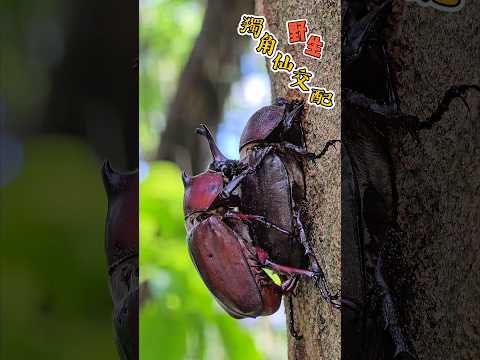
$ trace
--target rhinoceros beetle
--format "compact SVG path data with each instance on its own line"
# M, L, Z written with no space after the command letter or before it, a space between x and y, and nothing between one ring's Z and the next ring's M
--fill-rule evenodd
M192 177L183 172L182 178L185 189L184 200L184 211L188 240L188 248L192 261L207 287L226 312L236 318L254 317L273 314L280 306L282 294L291 290L294 283L293 278L287 280L279 286L275 284L262 268L273 268L288 274L293 269L272 263L267 253L255 244L250 235L250 222L259 222L278 231L284 231L268 222L262 216L246 214L239 211L238 184L246 175L256 170L247 168L242 164L226 159L217 148L208 129L205 125L199 132L208 137L214 160L207 171ZM305 270L300 272L307 276L314 276L312 272Z
M443 117L453 99L462 98L469 89L480 90L478 85L464 85L451 87L444 95L438 107L428 119L421 121L418 117L402 113L395 86L395 80L384 37L386 21L391 11L391 1L386 1L369 12L365 1L351 0L342 2L342 215L342 360L368 360L417 359L416 353L400 319L397 302L386 280L384 260L386 245L402 241L403 233L397 223L398 203L394 166L389 139L411 133L418 142L417 132L431 127Z
M126 360L138 359L138 311L139 307L138 256L138 172L120 173L111 168L110 163L106 161L102 169L104 183L108 198L108 209L105 232L105 244L110 282L110 288L113 305L113 317L117 346L121 359Z
M205 125L197 129L197 133L204 136L209 144L213 159L207 171L191 178L184 172L182 177L185 188L184 207L190 255L204 282L223 308L235 318L269 315L278 309L282 295L293 290L300 275L323 281L324 296L335 308L340 307L326 287L325 277L309 247L301 221L298 207L305 196L304 176L299 161L301 156L311 159L320 158L335 141L329 142L319 155L306 151L301 125L297 119L303 108L303 102L278 99L274 105L260 109L248 122L241 140L242 160L229 160L220 152L209 130ZM279 288L263 271L262 267L271 269L279 274L283 282ZM290 329L293 336L298 337L291 318ZM311 256L312 261L311 270L307 270L307 256ZM262 201L267 192L273 202ZM264 182L255 181L262 174L266 177ZM269 210L276 214L280 210L278 216L269 214Z
M251 214L263 220L251 222L250 227L255 244L268 254L268 265L281 274L294 275L292 281L296 283L298 275L310 275L321 283L322 295L334 308L340 308L335 298L328 289L325 276L310 248L300 216L299 207L305 198L305 187L304 176L300 161L303 156L311 160L321 158L338 140L328 141L319 155L307 151L304 140L303 129L299 120L303 107L303 100L278 98L273 105L263 107L250 117L245 127L240 140L240 161L230 160L221 155L209 130L205 127L197 129L198 133L206 137L215 160L210 165L210 169L220 171L230 178L227 185L230 189L227 195L223 194L222 199L230 195L232 189L239 188L236 205L245 213ZM311 270L303 270L307 267L308 255L311 260ZM242 174L237 176L243 170Z
M311 268L317 275L323 298L335 307L339 308L336 298L330 293L325 276L309 245L301 218L300 207L305 200L305 182L301 159L306 158L312 160L321 158L337 140L328 141L319 155L307 151L301 121L304 105L301 99L289 94L291 101L280 97L272 105L261 108L250 117L241 135L240 146L241 161L249 165L258 163L258 158L262 160L256 171L246 176L241 183L241 209L246 212L264 216L266 220L285 230L285 232L279 232L260 223L252 224L255 239L276 263L296 268L306 268L309 256L311 263Z

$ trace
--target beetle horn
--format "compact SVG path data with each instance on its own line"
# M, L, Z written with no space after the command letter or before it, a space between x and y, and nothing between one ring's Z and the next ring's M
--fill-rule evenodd
M182 179L184 186L184 187L188 186L190 182L190 178L185 169L182 173Z
M114 169L112 167L109 161L110 160L105 160L102 169L103 180L105 188L108 191L112 190L114 187L118 185L119 181L119 176L118 172Z
M215 161L224 161L228 159L221 153L221 152L216 144L214 139L210 131L206 125L201 123L201 127L196 129L196 133L201 135L207 138L212 156Z
M105 178L109 179L108 178L114 171L111 165L109 160L105 160L102 167L102 172L105 177Z

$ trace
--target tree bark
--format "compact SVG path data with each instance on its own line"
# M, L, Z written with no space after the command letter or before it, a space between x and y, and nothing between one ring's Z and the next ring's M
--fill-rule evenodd
M403 241L390 248L386 268L390 268L390 282L404 312L407 328L412 338L420 359L478 359L480 355L480 333L478 329L480 288L478 279L480 250L478 239L480 227L480 159L479 94L471 90L466 99L471 111L459 100L455 100L442 120L429 131L420 132L418 143L410 136L390 140L395 146L396 181L399 197L399 224L405 234ZM394 2L398 15L391 20L398 33L390 39L391 52L396 55L398 88L402 111L424 118L432 113L449 87L461 84L480 84L480 33L478 23L480 2L468 1L461 12L447 13L398 0Z
M478 359L480 352L480 337L478 329L480 288L477 275L480 271L478 238L480 211L479 180L480 168L479 95L473 91L466 96L467 106L455 99L445 117L431 130L420 132L418 142L410 135L388 134L395 170L399 207L398 223L404 234L402 241L387 246L385 264L388 279L420 359ZM480 36L477 16L480 12L480 3L467 2L463 11L456 13L444 13L400 0L395 0L387 34L389 55L393 56L402 111L425 119L434 111L447 89L454 85L480 83ZM256 0L256 14L266 16L269 30L279 38L279 48L292 54L297 64L315 72L320 85L336 91L336 103L340 104L340 3L321 1L306 6L289 0L279 1ZM316 255L321 261L334 292L340 288L340 160L338 151L329 153L320 162L305 164L307 183L307 203L305 211L311 222L308 233ZM296 330L304 337L299 341L289 335L289 359L340 359L340 316L332 314L312 283L302 281L297 296L286 300L287 322L290 318L289 305L291 300ZM338 105L332 112L309 107L305 121L307 144L310 151L318 151L326 140L340 137L340 109ZM312 32L322 34L327 41L324 57L320 62L304 57L301 52L302 47L287 44L285 21L307 17ZM289 78L285 73L271 73L273 97L285 95Z
M266 16L267 27L279 40L278 49L291 54L298 66L305 66L316 74L311 84L333 90L337 93L336 104L340 103L340 9L340 1L317 1L300 3L292 0L256 0L256 15ZM305 172L307 187L306 203L303 212L307 221L307 233L315 254L326 274L330 288L334 294L340 292L340 151L332 149L322 158L313 162L305 162ZM322 299L318 288L310 281L306 280L299 283L296 296L290 296L285 299L287 325L293 315L295 329L303 338L295 340L290 333L288 339L289 359L307 360L312 359L340 359L340 313L332 310ZM329 139L340 139L340 106L338 105L332 110L323 110L313 106L307 107L304 123L308 151L319 153ZM323 36L326 42L322 60L313 59L303 55L303 44L289 45L287 36L286 21L307 18L309 31ZM290 81L289 74L270 72L273 98L286 95ZM292 314L290 314L290 301L292 305Z

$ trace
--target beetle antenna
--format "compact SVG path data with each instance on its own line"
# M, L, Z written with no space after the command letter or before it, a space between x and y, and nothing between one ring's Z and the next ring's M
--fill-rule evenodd
M208 141L211 153L214 160L215 161L226 161L227 159L221 152L216 144L216 143L210 131L206 125L201 123L201 127L200 127L196 129L196 133L206 137L207 141Z

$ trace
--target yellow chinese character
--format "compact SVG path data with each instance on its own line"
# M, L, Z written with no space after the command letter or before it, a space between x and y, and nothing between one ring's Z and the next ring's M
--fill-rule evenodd
M312 88L311 93L309 99L309 103L311 104L320 106L324 108L329 109L333 108L335 105L334 99L334 95L335 95L333 91L327 91L326 89L320 88Z
M265 21L265 18L262 16L257 17L252 15L242 15L242 19L239 24L238 29L238 33L241 35L248 34L252 34L253 38L257 39L260 35L262 33Z
M271 62L271 69L274 71L278 71L283 70L288 72L292 71L295 65L295 63L292 59L290 54L288 53L284 54L280 51L277 51L275 57Z
M298 87L303 91L305 92L309 90L308 86L304 84L310 81L313 76L313 73L309 72L308 72L306 68L301 68L295 71L294 71L292 77L291 75L292 80L297 80L289 85L290 88L293 88Z
M263 36L260 38L259 43L256 49L257 52L262 54L271 57L275 50L277 43L276 37L268 32L265 32Z

